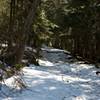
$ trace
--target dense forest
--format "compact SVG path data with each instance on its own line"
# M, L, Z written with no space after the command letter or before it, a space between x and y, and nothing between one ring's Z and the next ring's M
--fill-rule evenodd
M100 2L95 0L44 0L1 0L0 3L0 55L0 60L5 62L11 65L20 64L22 59L24 55L25 48L26 46L30 46L33 48L35 48L37 53L39 53L40 47L44 44L49 46L63 49L67 50L73 54L74 56L78 56L83 59L96 63L100 61L100 48L99 44L100 40L100 33L99 35L100 29L100 13L99 15L100 7ZM37 54L33 55L37 57L32 57L34 63L38 63L34 61L38 58L36 55L39 55ZM2 45L5 44L5 46Z
M100 71L93 71L96 70L90 67L93 66L100 68L100 30L100 0L0 0L0 90L1 92L1 85L3 81L3 86L6 82L3 80L10 78L15 75L15 76L19 76L23 75L24 71L20 74L23 69L29 73L30 79L25 73L27 79L29 80L34 77L39 77L39 85L43 81L45 81L43 87L47 86L49 89L48 91L52 94L54 89L60 91L58 87L62 85L61 90L67 91L63 89L65 89L65 83L64 77L70 80L65 81L69 83L68 90L72 90L79 82L80 86L86 84L90 85L94 91L90 92L91 95L93 93L94 98L90 99L74 99L77 100L100 100L96 97L100 97L100 93L98 90L100 90L100 79L96 78L100 76ZM23 88L27 87L22 78L15 78L19 86L19 87ZM56 99L24 99L26 100L73 100L71 99L64 99L68 97L64 97L61 99ZM57 79L61 74L62 80L58 81ZM46 70L48 69L56 73L50 73ZM85 87L80 87L84 90L88 89ZM57 87L52 83L55 82L58 86ZM32 69L34 66L39 70ZM56 69L60 74L57 76ZM47 65L47 69L46 68L41 66ZM71 81L75 85L70 85ZM54 85L55 87L51 87L48 85ZM36 82L31 81L29 81L33 84ZM42 86L36 87L42 89ZM39 61L43 62L40 65ZM84 77L83 81L80 79ZM59 93L58 92L57 96L60 96ZM95 94L99 95L99 96L94 96ZM77 89L76 92L80 92ZM21 100L20 98L15 100ZM33 64L31 69L31 64ZM7 97L4 93L3 95ZM45 78L48 77L48 80ZM69 89L71 86L72 89ZM70 59L70 63L68 62ZM77 62L82 61L84 62ZM47 71L47 73L44 72ZM67 72L67 77L66 75ZM72 92L75 90L71 91ZM55 92L54 93L56 96ZM1 93L0 96L1 98ZM73 96L76 97L78 96Z

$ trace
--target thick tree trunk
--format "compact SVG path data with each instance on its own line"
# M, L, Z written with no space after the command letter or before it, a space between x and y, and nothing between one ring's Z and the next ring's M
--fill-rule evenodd
M26 19L25 18L25 23L23 28L22 31L21 35L22 33L22 38L20 42L19 41L17 48L16 46L15 60L15 64L17 64L21 63L22 58L23 58L25 47L27 41L27 37L31 26L34 21L36 13L37 10L39 5L40 5L41 0L34 0L32 3L32 5L28 15Z
M14 64L20 64L23 56L24 55L25 43L21 41L16 47L15 50L16 48L15 56L15 60Z

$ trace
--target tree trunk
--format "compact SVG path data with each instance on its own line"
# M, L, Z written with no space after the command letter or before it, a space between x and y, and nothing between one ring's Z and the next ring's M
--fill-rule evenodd
M37 9L41 2L41 0L34 0L32 4L31 8L27 17L25 20L25 23L23 28L22 31L21 35L22 39L21 40L16 47L15 60L15 64L17 64L21 63L22 58L23 58L25 47L27 40L27 39L29 32L31 26L35 19L35 17Z

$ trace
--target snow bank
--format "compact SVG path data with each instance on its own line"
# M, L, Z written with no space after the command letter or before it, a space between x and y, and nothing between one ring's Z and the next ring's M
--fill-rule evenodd
M100 76L95 73L97 70L93 65L83 64L78 62L70 63L66 62L66 59L64 53L61 51L55 53L53 52L46 53L43 51L44 58L40 59L40 66L31 65L28 67L23 68L23 71L24 75L22 76L24 79L28 87L28 88L23 90L20 92L15 92L7 98L8 97L0 97L0 100L100 100ZM9 79L5 81L8 87L10 87L12 86L14 80L12 79L14 78L9 78ZM2 90L6 93L7 90L9 92L6 94L11 94L9 93L11 92L6 89L7 87L6 87ZM60 56L60 57L58 56L59 54ZM55 49L54 51L56 51Z

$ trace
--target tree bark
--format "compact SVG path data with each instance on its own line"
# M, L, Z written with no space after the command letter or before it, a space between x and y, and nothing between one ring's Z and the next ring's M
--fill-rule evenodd
M27 39L31 25L32 25L35 19L35 16L38 8L41 2L41 0L34 0L32 3L32 5L28 15L26 19L25 18L25 23L23 28L21 34L22 39L21 39L16 47L15 60L16 61L15 64L20 64L24 54L25 47L27 40Z

